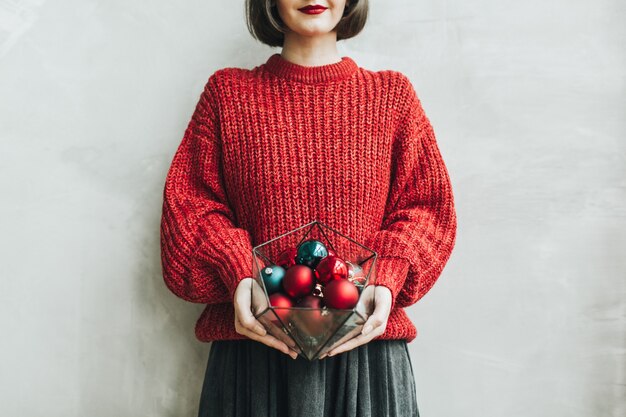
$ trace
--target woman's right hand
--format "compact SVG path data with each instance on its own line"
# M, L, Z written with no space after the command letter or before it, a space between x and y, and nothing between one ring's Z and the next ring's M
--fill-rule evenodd
M252 300L251 294L252 286L256 284L254 278L250 277L241 280L236 288L233 301L235 314L235 329L237 333L243 335L277 349L290 356L294 359L299 355L286 344L268 333L263 326L254 316L252 312Z

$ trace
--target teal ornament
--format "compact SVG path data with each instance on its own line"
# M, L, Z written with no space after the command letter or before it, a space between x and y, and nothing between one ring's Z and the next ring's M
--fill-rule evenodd
M272 294L278 292L282 290L282 282L286 272L284 268L278 265L272 265L262 269L261 273L266 290L268 294Z
M325 257L328 256L328 250L324 244L321 241L313 239L309 239L301 243L297 248L296 263L308 266L312 269L316 268L318 263Z

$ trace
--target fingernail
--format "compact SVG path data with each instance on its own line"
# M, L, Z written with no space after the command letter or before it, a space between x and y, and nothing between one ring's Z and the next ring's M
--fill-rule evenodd
M370 325L366 325L362 330L362 334L366 334L371 330L371 326Z
M261 326L256 326L256 329L257 333L258 333L263 336L266 334L266 330Z

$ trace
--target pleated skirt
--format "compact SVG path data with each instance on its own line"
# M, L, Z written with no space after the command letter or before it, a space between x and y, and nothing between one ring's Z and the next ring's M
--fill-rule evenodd
M406 340L375 340L332 357L310 361L300 356L295 360L280 351L252 339L212 341L203 384L198 417L419 417L415 380Z

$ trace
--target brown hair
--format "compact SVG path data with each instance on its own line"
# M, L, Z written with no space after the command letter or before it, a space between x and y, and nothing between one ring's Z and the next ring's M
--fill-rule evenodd
M252 36L261 42L270 46L283 46L284 40L284 24L275 5L275 0L246 0L245 3L247 27ZM368 0L348 0L343 16L334 29L337 31L337 40L348 39L357 35L364 27L367 19L368 11Z

